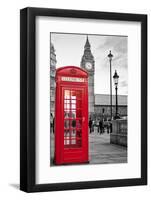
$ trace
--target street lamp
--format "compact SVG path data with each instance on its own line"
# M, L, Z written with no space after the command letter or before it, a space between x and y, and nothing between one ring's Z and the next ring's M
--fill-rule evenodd
M110 109L111 115L110 113L111 117L111 121L112 119L112 71L111 64L113 55L111 53L111 49L110 52L108 55L110 66Z
M117 94L118 84L119 74L118 76L116 69L113 77L115 86L116 98L116 110L115 119L119 118L118 117L118 98Z

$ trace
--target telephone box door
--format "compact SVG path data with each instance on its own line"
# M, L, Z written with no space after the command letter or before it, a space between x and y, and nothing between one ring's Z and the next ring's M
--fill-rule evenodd
M63 144L62 142L63 148L63 161L66 162L84 162L88 161L88 136L87 132L88 132L87 122L87 118L86 113L87 113L86 108L86 100L85 96L87 91L83 88L78 87L80 88L63 88L63 94L64 114L63 118L64 126L62 136L63 134Z

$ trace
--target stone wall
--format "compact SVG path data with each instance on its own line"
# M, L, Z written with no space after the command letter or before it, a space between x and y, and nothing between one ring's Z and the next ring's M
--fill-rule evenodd
M127 131L127 120L113 120L112 123L112 133L110 135L110 143L112 144L116 144L124 146L127 146L127 134L128 136Z
M102 115L106 118L110 118L110 109L111 109L109 105L95 105L94 108L94 112L96 116L97 117L101 117ZM124 106L118 105L118 112L121 117L123 116L127 116L127 105ZM112 116L115 116L116 111L116 107L114 106L112 106ZM103 109L104 111L104 116L103 113Z

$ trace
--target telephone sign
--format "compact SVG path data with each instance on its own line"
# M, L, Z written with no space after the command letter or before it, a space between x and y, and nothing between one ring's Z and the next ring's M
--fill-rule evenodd
M55 164L61 164L80 163L84 163L88 162L88 73L84 70L78 67L69 66L65 67L57 68L56 75L56 98L55 121Z
M62 77L61 80L63 81L76 82L84 82L84 78L70 77Z

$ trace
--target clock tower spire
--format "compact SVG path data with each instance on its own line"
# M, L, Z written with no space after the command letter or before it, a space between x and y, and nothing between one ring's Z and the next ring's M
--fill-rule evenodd
M94 92L94 81L95 65L94 56L92 55L90 42L89 41L88 35L87 34L86 42L84 46L84 53L82 57L80 66L87 71L89 75L88 82L89 98L89 113L90 115L94 113L94 99L95 101Z

